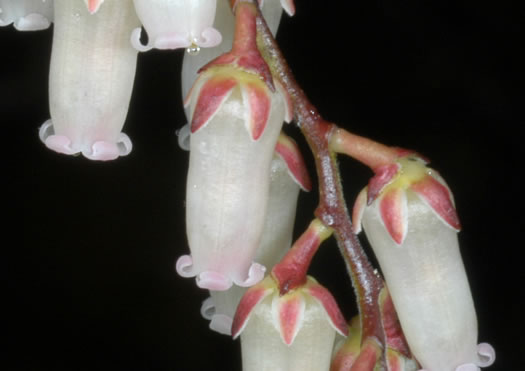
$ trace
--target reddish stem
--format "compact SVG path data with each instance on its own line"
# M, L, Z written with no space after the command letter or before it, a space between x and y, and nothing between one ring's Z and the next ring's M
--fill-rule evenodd
M272 268L272 274L274 279L278 282L281 296L292 290L306 283L307 277L307 271L310 265L312 259L322 242L332 234L331 230L327 228L316 218L308 228L296 242L282 260Z
M330 148L336 152L345 154L357 160L366 165L375 171L379 167L391 164L399 157L399 149L387 146L367 138L353 134L341 128L337 128L333 133L330 139Z
M269 65L274 77L279 78L293 100L295 117L314 155L319 181L320 203L315 214L325 225L333 228L339 246L348 268L357 297L362 322L363 340L375 337L385 350L384 332L382 326L378 301L380 291L383 286L383 281L372 267L357 238L352 230L352 226L344 200L338 167L335 160L335 153L330 149L329 140L333 130L336 126L323 120L297 83L263 18L260 14L257 19L258 45L262 55ZM382 356L381 366L385 367L384 358Z

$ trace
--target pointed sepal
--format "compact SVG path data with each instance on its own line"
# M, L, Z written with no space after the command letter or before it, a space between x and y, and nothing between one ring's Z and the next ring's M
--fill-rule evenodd
M98 11L100 7L104 2L106 0L84 0L85 3L88 10L90 14L94 14Z
M368 187L361 190L357 197L353 207L352 216L352 227L355 234L359 234L362 229L362 219L365 209L367 205L367 199Z
M379 210L382 221L391 237L398 245L402 244L406 236L408 227L407 206L406 194L403 189L395 188L388 191L379 201Z
M263 280L258 284L249 289L242 298L237 308L232 324L232 328L231 330L232 336L235 340L239 336L247 324L253 309L275 290L269 283L268 280Z
M337 332L342 336L348 336L348 327L346 321L339 308L332 294L324 287L317 283L314 279L310 277L305 286L305 291L321 305L330 321L330 323L336 332Z
M451 192L445 184L434 177L431 173L418 182L411 185L410 188L419 195L421 199L431 207L431 208L439 217L443 221L452 228L458 231L462 228L453 202Z
M272 303L272 314L275 322L276 322L281 338L286 345L290 346L293 342L303 323L305 310L305 303L303 297L298 293L291 293L282 297L274 296Z
M281 132L276 147L276 152L286 164L290 175L301 188L303 191L310 191L312 186L310 178L303 158L296 142L290 137Z
M195 133L200 129L206 126L211 120L231 94L237 84L237 80L233 77L229 77L221 75L215 75L206 80L198 93L199 94L197 102L194 109L191 125L191 133Z
M400 165L396 163L393 164L385 165L374 170L375 174L370 180L368 186L367 201L368 206L377 198L384 188L392 182L399 171Z
M259 139L263 133L267 125L271 108L271 100L269 96L269 92L265 85L261 84L257 81L248 81L242 85L241 90L246 109L245 112L246 116L245 121L246 128L251 135L252 139L255 141Z

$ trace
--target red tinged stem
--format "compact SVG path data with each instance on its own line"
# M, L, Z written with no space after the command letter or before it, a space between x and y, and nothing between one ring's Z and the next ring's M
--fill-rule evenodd
M330 139L330 147L336 152L345 154L353 158L366 165L370 168L375 171L378 167L390 164L396 160L399 156L399 151L395 148L387 146L367 138L353 134L343 129L339 128L333 131L334 132Z
M311 261L322 241L331 234L318 220L314 220L300 238L297 240L289 251L281 261L273 267L272 272L274 279L278 282L279 286L280 295L284 295L294 289L305 284L307 279L307 271L310 265Z
M379 293L383 285L383 281L373 268L352 229L352 225L344 200L338 167L335 160L335 154L329 144L331 135L336 126L323 120L297 83L278 47L262 16L258 16L257 20L258 42L259 49L273 72L273 76L280 79L283 86L289 93L294 104L294 111L295 117L315 157L316 166L319 182L320 202L315 214L323 223L333 229L341 251L346 263L356 292L358 296L358 304L362 319L363 339L374 338L384 347L385 341L378 304ZM384 367L384 356L381 363Z

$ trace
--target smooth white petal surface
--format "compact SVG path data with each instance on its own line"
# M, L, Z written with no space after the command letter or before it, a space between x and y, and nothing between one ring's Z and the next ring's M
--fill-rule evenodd
M48 28L53 20L53 0L0 0L0 26L6 26L12 23L17 30L24 31L31 31L44 29Z
M134 80L137 53L129 43L129 32L140 23L136 17L131 0L107 0L95 15L91 15L82 0L55 0L55 22L49 83L51 120L40 129L40 137L48 147L59 152L69 154L81 153L87 158L99 160L108 160L130 153L131 143L126 135L121 132L127 113Z
M132 37L132 43L139 51L146 51L152 48L167 49L187 48L193 45L206 48L218 45L221 41L221 34L213 26L216 9L216 0L134 0L136 11L148 35L148 45L142 45L140 41L140 27L134 31Z
M329 370L331 355L336 333L329 323L323 307L309 298L305 297L305 308L303 320L300 328L291 345L287 345L283 342L271 309L274 296L270 295L253 310L246 326L241 334L241 340L243 371L320 371Z
M363 227L379 261L400 320L405 336L414 355L425 370L432 371L454 371L458 366L468 363L478 363L477 346L477 324L476 315L470 290L459 250L457 233L440 220L431 209L414 192L407 190L408 210L408 229L406 237L402 244L398 245L391 238L381 220L381 216L374 204L366 209L363 216Z
M256 252L255 261L266 267L266 273L280 260L291 246L298 194L300 189L298 184L290 177L287 166L280 156L274 155L272 162L270 174L270 190L266 217L260 245ZM214 311L210 316L210 328L218 332L231 335L231 323L239 302L246 289L235 285L225 291L210 291L211 297L207 304L213 304ZM230 326L227 332L223 331L227 322Z
M215 290L226 290L234 283L245 287L254 284L255 276L250 278L250 269L254 269L251 274L260 275L260 266L254 267L252 264L261 240L265 219L269 193L271 162L276 142L282 125L284 114L284 104L281 96L277 94L270 95L272 100L269 124L259 140L254 142L244 127L245 109L238 86L207 125L191 135L190 148L190 160L187 184L186 215L188 237L192 260L178 265L178 272L185 276L197 276L199 286ZM210 279L210 285L203 283L202 278Z

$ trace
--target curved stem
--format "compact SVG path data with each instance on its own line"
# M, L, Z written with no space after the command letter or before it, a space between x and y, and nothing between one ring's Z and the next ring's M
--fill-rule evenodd
M282 259L272 269L272 275L279 285L280 294L283 295L292 290L306 283L307 279L307 271L310 265L312 259L322 242L332 235L332 230L328 228L318 219L314 219L306 230Z
M399 149L387 146L367 138L353 134L341 128L337 128L333 133L330 139L330 148L336 152L345 154L359 161L375 171L379 167L393 163L399 156Z
M379 294L384 282L371 265L357 237L352 230L352 225L344 199L343 195L338 166L335 160L335 152L330 146L330 138L337 126L327 122L318 114L317 109L313 106L297 83L263 18L260 14L257 20L258 37L257 42L262 55L268 64L274 77L279 79L289 94L294 104L294 113L297 123L306 139L314 155L319 181L320 202L315 214L325 225L332 228L345 261L356 292L362 324L363 335L362 339L375 338L385 350L385 338L382 326L378 302ZM384 369L384 356L381 363Z

